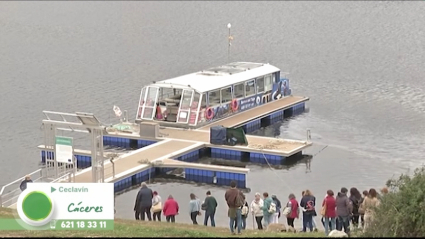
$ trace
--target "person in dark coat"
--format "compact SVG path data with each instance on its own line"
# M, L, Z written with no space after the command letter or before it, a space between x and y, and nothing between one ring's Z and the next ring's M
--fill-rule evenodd
M352 205L352 214L351 221L352 223L354 228L357 228L359 224L359 218L360 216L359 211L360 203L362 199L362 195L357 188L354 187L350 189L350 195L349 199Z
M27 187L27 183L33 183L33 182L30 177L29 175L26 175L24 180L21 182L20 187L21 191L24 191Z
M136 220L145 220L145 212L149 221L151 221L152 220L151 211L152 204L153 192L150 188L147 187L146 183L143 182L141 185L141 188L138 193L136 198L135 207L134 205L135 216Z
M312 232L314 228L313 223L313 217L316 213L315 211L316 199L312 194L310 190L306 190L300 202L300 206L303 210L303 232L306 232L307 228L307 226L310 230L310 232Z
M210 218L212 228L213 227L215 227L215 218L214 218L218 204L214 196L212 196L210 191L207 191L205 200L202 206L205 211L204 225L207 226L208 220Z

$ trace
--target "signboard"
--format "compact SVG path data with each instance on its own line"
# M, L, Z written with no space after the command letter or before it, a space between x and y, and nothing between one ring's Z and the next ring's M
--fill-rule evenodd
M242 111L246 110L255 106L256 100L256 96L251 96L253 97L248 97L240 100L240 110Z
M57 162L64 163L69 163L69 164L73 163L73 139L69 137L56 136L55 141L55 145L56 149L55 156Z
M252 108L261 104L262 94L257 94L259 95L256 95L242 99L240 101L240 111L248 110L248 109Z
M114 183L66 183L60 184L38 183L28 183L27 188L19 196L16 206L18 215L14 218L0 219L0 230L112 230L114 227Z

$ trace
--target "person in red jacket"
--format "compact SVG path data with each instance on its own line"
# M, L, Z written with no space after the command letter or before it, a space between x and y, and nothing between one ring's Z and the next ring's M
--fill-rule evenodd
M169 195L169 196L165 203L163 207L163 213L166 217L166 221L169 222L175 223L175 216L178 215L179 207L178 203L174 199L172 195Z
M289 213L287 216L287 224L294 229L294 220L297 218L299 218L299 204L296 199L295 195L292 193L288 196L289 202L287 203L287 207L290 208Z
M325 207L325 216L324 214L325 220L324 226L325 228L325 233L327 237L329 233L329 232L335 229L336 227L336 216L337 218L336 211L336 200L334 196L334 192L332 190L328 190L325 199L323 200L322 207Z

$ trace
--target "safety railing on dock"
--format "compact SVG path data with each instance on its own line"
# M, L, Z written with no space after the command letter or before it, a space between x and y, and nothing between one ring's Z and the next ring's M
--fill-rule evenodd
M64 181L73 182L75 181L75 173L73 172L69 172L60 177L50 182L51 183L66 182Z
M8 207L16 203L17 199L19 196L21 191L20 186L21 182L25 179L25 176L3 186L0 191L0 207ZM31 178L33 182L37 182L42 181L43 177L43 174L42 169L39 169L29 174L28 174Z

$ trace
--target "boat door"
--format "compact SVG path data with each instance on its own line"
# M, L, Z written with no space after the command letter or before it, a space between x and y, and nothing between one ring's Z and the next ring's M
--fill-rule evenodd
M141 119L146 120L153 120L154 115L155 117L156 105L157 101L159 92L159 87L149 86L146 89L145 93L143 111L142 109Z
M192 104L193 96L193 90L185 90L187 89L183 90L181 99L180 104L177 120L178 123L188 123L190 114L190 108Z

